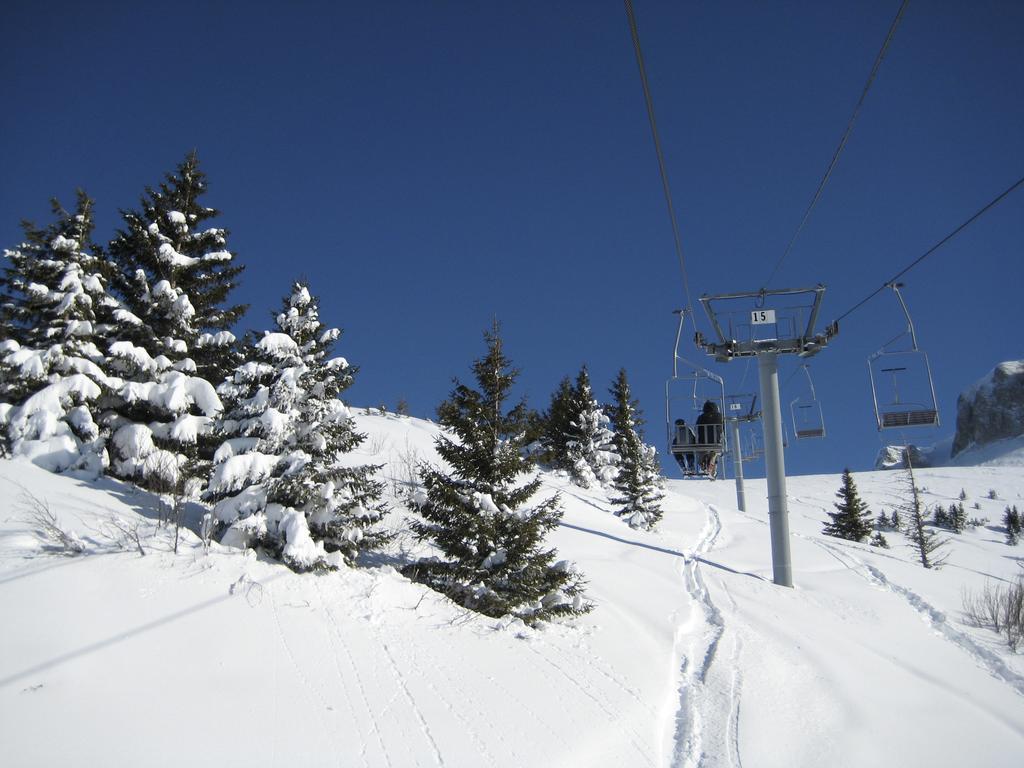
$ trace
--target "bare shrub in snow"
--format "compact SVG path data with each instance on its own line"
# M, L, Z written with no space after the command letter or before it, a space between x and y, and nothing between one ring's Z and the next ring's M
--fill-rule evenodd
M112 513L100 524L99 533L121 549L136 549L141 556L145 556L146 552L142 544L142 535L140 531L142 524L140 520L127 520Z
M216 522L212 512L208 512L203 515L200 527L200 536L204 552L204 554L208 554L213 539L213 535L216 529Z
M412 497L419 485L418 469L421 459L419 453L411 444L407 436L405 446L396 453L390 451L388 465L391 471L392 494L397 498L407 498L411 501Z
M1019 577L1015 583L1004 585L986 583L985 587L978 593L965 592L963 599L963 610L968 621L976 626L989 628L1003 635L1010 649L1016 651L1024 635L1024 579Z
M367 447L369 455L376 456L381 454L387 442L387 437L383 434L376 434L369 439Z
M159 519L162 524L171 524L174 528L174 553L178 552L184 505L184 497L183 490L185 482L182 457L168 451L156 451L147 458L147 475L150 489L159 497Z
M46 500L40 498L24 489L18 499L18 507L21 511L24 520L35 527L35 531L40 538L58 547L62 553L69 555L77 555L85 552L85 544L77 534L62 527Z

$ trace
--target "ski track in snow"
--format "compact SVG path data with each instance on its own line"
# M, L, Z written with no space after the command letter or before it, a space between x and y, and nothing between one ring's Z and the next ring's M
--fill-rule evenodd
M343 753L336 728L329 728L323 713L331 708L319 689L315 688L300 666L290 645L287 640L281 624L276 600L273 588L266 585L265 589L269 593L273 616L278 636L289 660L297 675L302 682L309 695L319 703L318 707L314 705L322 730L330 733L331 740L334 744L334 753L339 757L339 766L343 766L341 759Z
M383 650L388 661L389 668L405 700L417 721L421 732L429 746L436 766L443 767L445 762L421 709L409 689L406 681L398 667L387 643L383 637L378 635Z
M338 664L338 650L345 657L347 664L353 675L357 690L362 703L363 711L370 714L370 731L378 745L386 767L390 768L393 764L377 724L377 718L373 714L367 697L365 685L349 649L344 641L343 634L333 613L330 609L328 602L324 600L320 586L316 583L316 590L324 613L333 628L333 632L328 632L331 644L335 649L334 660L335 668L338 673L340 684L345 691L346 701L348 707L353 716L353 722L357 722L354 708ZM360 738L360 758L364 766L369 766L367 755L368 741Z
M556 739L562 738L560 734L553 729L548 721L540 717L524 702L492 675L484 674L482 670L467 657L460 658L460 663L467 666L477 673L476 678L484 680L503 695L504 699L514 704L518 711L524 713L550 736ZM447 670L446 680L455 680L459 677L450 667L439 664L438 666Z
M417 676L427 687L434 697L461 726L482 759L481 765L498 765L498 760L488 748L484 739L474 725L462 713L460 708L434 684L424 670L436 670L444 668L448 672L445 676L446 686L460 693L459 701L469 705L469 711L484 712L486 708L464 688L457 685L458 675L451 668L441 663L439 657L431 654L427 663L423 663L423 656L412 652L407 659L410 668L416 672ZM415 703L402 675L390 647L374 622L370 620L369 625L373 631L378 643L388 657L391 668L400 686L407 694L407 700L411 702L418 721L432 748L436 763L442 767L445 763L441 752L433 737L425 718ZM492 732L502 744L509 755L516 754L499 729Z
M453 703L430 679L422 670L428 669L435 670L445 669L446 673L444 677L446 686L457 696L459 701L464 703L468 711L485 712L484 706L466 688L458 684L458 675L449 667L442 664L437 656L431 656L428 663L424 664L422 655L411 653L411 667L418 672L418 676L454 719L458 721L473 744L482 760L481 765L493 766L498 765L498 760L488 748L476 727L461 712L461 708ZM512 745L508 743L500 729L490 731L502 745L502 752L515 758L516 752ZM515 759L514 764L525 764L521 759Z
M815 544L829 553L843 566L878 588L885 589L901 598L930 625L934 631L973 659L975 663L995 678L1007 684L1019 695L1024 696L1024 676L1017 674L995 653L983 647L964 632L953 627L947 620L946 615L915 592L890 580L882 571L834 545L803 535L797 536Z
M616 688L626 694L652 716L656 714L650 703L644 700L637 689L631 687L621 678L613 672L609 664L598 654L585 645L581 648L586 655L586 665L579 665L579 655L573 655L553 644L547 644L565 663L587 670L595 671Z
M697 545L685 558L682 574L685 588L702 615L703 631L693 632L680 627L680 641L689 638L689 647L680 655L682 659L679 692L680 705L677 711L672 765L684 768L697 768L725 765L739 768L738 725L741 679L737 672L742 645L739 636L732 637L732 658L728 669L713 665L726 630L722 614L711 598L701 572L699 556L713 549L722 529L720 516L713 505L705 504L708 518ZM716 679L714 685L709 684L709 677L727 674L731 677L727 685ZM719 692L728 691L723 700Z
M553 662L530 644L529 649L561 676L570 682L578 691L589 699L607 716L609 724L613 723L628 738L630 743L641 756L647 765L654 766L656 762L650 752L650 745L632 728L625 725L613 705L588 687L581 684L575 677Z

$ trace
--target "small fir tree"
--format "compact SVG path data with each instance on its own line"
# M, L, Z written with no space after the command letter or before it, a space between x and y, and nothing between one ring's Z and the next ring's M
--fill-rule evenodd
M933 519L936 526L948 529L950 526L950 515L942 505L936 505L933 512Z
M583 365L576 379L570 409L571 419L566 437L567 463L573 481L581 487L588 488L596 484L606 484L617 475L619 458L615 453L612 431L608 428L610 420L594 397L587 368Z
M473 364L477 390L456 381L454 391L438 409L439 420L449 433L435 439L436 450L451 468L450 473L424 465L419 468L427 497L412 528L418 539L431 542L441 554L406 566L404 574L444 594L465 607L496 618L510 613L530 623L559 616L580 614L592 608L583 598L583 579L567 562L555 562L555 550L543 548L545 535L557 526L562 514L557 495L530 507L530 501L540 489L540 477L524 478L532 473L531 461L523 455L527 410L523 402L506 411L506 404L518 372L509 365L496 321L491 331L484 334L487 353Z
M1015 504L1013 507L1007 506L1005 509L1002 521L1006 534L1007 544L1012 546L1017 544L1022 533L1022 518Z
M319 319L319 305L304 283L296 283L276 319L277 330L250 344L250 360L240 365L220 389L227 404L224 417L218 422L218 433L224 440L216 456L207 495L221 524L232 526L225 535L230 544L259 545L298 571L336 566L341 558L352 564L361 552L381 546L388 538L378 527L386 508L378 501L384 485L373 477L380 467L370 465L350 466L341 459L364 441L339 395L353 382L353 370L344 359L331 354L341 331L323 326Z
M827 535L854 541L862 541L870 536L872 532L871 520L872 515L865 502L860 499L853 479L849 469L844 469L842 476L842 486L835 496L841 500L833 505L838 512L828 513L833 522L825 524L823 532Z
M660 502L664 495L661 491L663 480L655 447L643 443L639 429L643 422L638 402L632 398L625 368L620 370L610 392L613 399L609 409L611 422L614 429L614 447L619 459L619 467L613 485L617 495L610 500L617 508L615 514L623 518L631 527L650 529L663 517Z
M962 534L967 524L967 514L963 504L954 502L950 506L948 516L948 522L949 528L953 533Z
M884 535L880 532L876 531L869 540L869 545L881 548L888 549L889 545Z
M890 521L892 529L896 531L901 531L903 527L903 521L899 513L898 509L893 509Z

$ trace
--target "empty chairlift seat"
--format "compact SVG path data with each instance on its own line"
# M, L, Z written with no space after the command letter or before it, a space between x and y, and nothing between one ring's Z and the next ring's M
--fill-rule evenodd
M936 426L939 422L937 409L932 408L919 407L907 410L882 411L881 416L882 428L892 428L916 426Z
M802 366L805 373L807 382L807 392L791 401L790 406L794 433L797 439L809 439L826 437L826 433L822 409L817 397L813 382L807 364Z
M888 286L893 289L906 318L907 329L868 358L868 366L877 424L879 430L922 426L927 427L939 426L940 422L933 380L927 356L918 346L916 333L907 307L900 292L901 284L893 283ZM893 349L894 343L902 340L909 340L909 347Z

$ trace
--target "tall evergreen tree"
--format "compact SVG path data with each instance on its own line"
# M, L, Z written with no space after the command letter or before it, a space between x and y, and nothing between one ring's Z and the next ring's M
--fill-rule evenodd
M624 440L623 436L632 430L642 437L642 429L645 422L639 405L639 401L632 397L626 371L623 367L618 373L609 392L613 398L606 408L611 428L614 434L613 441L617 449L623 444Z
M62 468L73 465L101 469L105 456L97 409L99 398L120 382L108 378L103 351L113 323L119 320L119 304L106 290L114 268L91 239L93 201L79 189L75 211L68 212L53 199L54 224L42 229L23 221L26 240L19 247L4 252L7 262L0 285L0 300L7 338L0 344L0 402L6 403L7 436L17 452L28 451L38 458L45 453L51 466Z
M565 562L555 562L555 550L543 548L545 534L556 527L562 515L557 495L528 507L542 483L536 475L524 481L532 472L531 461L523 454L527 411L523 401L506 411L506 404L517 374L504 354L497 322L484 336L488 352L472 366L478 389L455 382L455 389L438 410L439 420L449 433L436 438L435 448L451 469L449 473L427 466L420 467L427 498L411 527L419 539L431 542L441 554L406 566L404 574L444 594L465 607L493 617L511 614L531 623L557 616L583 613L592 607L584 600L582 577Z
M194 370L183 360L192 360L195 374L218 385L238 361L234 338L230 330L248 307L226 304L243 268L227 248L227 230L204 225L220 213L199 203L207 188L206 175L199 167L197 155L193 152L155 189L147 188L138 210L122 211L123 225L110 245L110 252L120 267L120 289L129 308L142 322L127 329L121 338L146 349L151 357L164 356L181 370Z
M351 564L362 551L382 545L387 537L378 527L385 509L379 500L384 485L373 477L379 467L371 465L351 466L341 458L364 441L339 395L352 384L354 369L342 358L331 355L341 331L323 326L319 319L319 304L304 283L296 283L276 317L276 330L251 341L249 357L219 389L226 403L224 416L218 421L218 434L225 439L217 453L207 494L221 523L233 526L225 538L230 544L259 545L298 570L338 565L338 555Z
M909 496L905 506L906 520L904 531L917 553L922 566L927 569L938 568L946 557L935 554L948 542L938 537L937 533L926 526L928 516L920 497L920 491L916 484L913 472L913 468L908 451L907 456L907 476L909 488Z
M656 450L653 446L644 444L639 429L643 422L638 402L632 398L625 368L620 370L610 392L613 399L609 409L611 423L614 429L614 446L619 459L618 472L612 485L618 495L611 500L617 507L616 514L628 522L632 527L650 529L662 518L662 512L659 503L664 496L661 492L663 482Z
M122 211L123 227L110 244L110 252L118 267L118 287L133 321L124 325L109 350L117 371L127 382L120 392L111 423L113 434L112 469L116 474L156 490L188 483L198 486L207 475L215 446L212 436L212 420L222 406L214 391L239 360L235 338L229 330L247 308L243 305L225 305L242 269L227 248L227 233L223 229L205 226L219 212L198 202L206 190L206 179L193 152L155 189L147 188L138 211Z
M615 452L612 433L608 426L610 420L594 397L587 368L583 366L577 376L569 409L571 418L566 436L566 463L574 482L584 488L588 488L595 484L611 483L617 473L618 457Z
M842 486L835 496L841 501L834 504L837 512L828 514L831 519L830 523L825 524L823 532L827 535L854 541L862 541L868 538L872 532L872 514L868 508L867 504L860 499L853 478L848 468L842 472Z
M573 409L574 391L571 379L567 375L560 382L552 397L548 408L543 417L542 450L538 459L552 468L568 471L572 468L569 458L568 442L574 416Z

